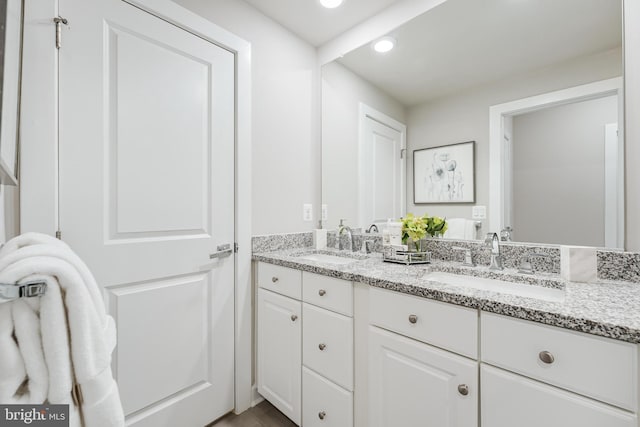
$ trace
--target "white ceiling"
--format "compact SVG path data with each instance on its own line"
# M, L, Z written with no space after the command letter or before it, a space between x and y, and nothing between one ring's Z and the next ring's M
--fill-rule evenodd
M384 55L377 54L367 45L349 53L338 61L408 106L469 88L503 79L564 61L618 47L622 44L621 0L449 0L390 33L398 40L397 48Z
M402 0L345 0L342 5L334 9L327 9L321 6L318 0L243 0L314 46L319 46L341 34L345 31L378 13L393 4Z

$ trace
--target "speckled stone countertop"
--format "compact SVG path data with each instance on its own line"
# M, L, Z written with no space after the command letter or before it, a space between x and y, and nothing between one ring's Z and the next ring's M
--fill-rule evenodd
M562 281L558 275L543 274L535 276L520 274L513 270L494 272L482 266L463 267L458 263L434 261L430 264L408 266L383 262L380 254L373 254L366 257L356 253L361 259L342 265L300 259L299 254L315 252L310 248L296 248L269 252L257 252L252 255L254 260L283 266L409 294L504 315L633 343L640 343L640 284L605 280L587 284ZM425 276L434 271L449 272L500 279L532 285L560 288L564 291L560 298L550 301L450 285L426 279ZM332 252L342 256L352 256L350 254Z

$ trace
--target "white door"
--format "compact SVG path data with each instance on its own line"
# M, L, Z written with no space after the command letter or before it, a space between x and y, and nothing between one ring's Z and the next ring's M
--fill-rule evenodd
M302 326L302 311L301 302L272 292L261 288L258 292L257 353L257 387L260 394L299 426L301 421L301 401Z
M591 427L635 427L639 424L636 415L590 399L546 385L530 379L482 364L481 370L482 398L481 414L483 426L498 427L537 427L541 426L550 427L566 427L570 426Z
M109 310L118 324L118 338L113 364L128 425L143 426L200 427L231 410L234 405L234 255L210 260L218 245L234 243L234 54L119 0L60 0L60 14L68 20L59 54L60 144L60 226L63 239L85 260L103 288Z
M369 363L369 419L370 427L397 427L401 426L422 427L474 427L478 425L478 373L477 362L405 337L370 326L369 335L370 356Z
M359 219L361 227L366 227L373 223L384 223L390 218L399 218L404 215L405 197L405 160L404 156L405 140L405 126L369 108L369 112L361 116L360 179L360 206Z

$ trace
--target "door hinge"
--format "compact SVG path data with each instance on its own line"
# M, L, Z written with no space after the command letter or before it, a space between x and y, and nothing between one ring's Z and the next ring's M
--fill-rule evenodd
M61 231L59 230L58 229L55 233L55 237L60 240L61 240Z
M237 253L239 249L239 247L238 243L235 243L234 241L234 253Z
M59 49L61 48L62 26L64 23L64 25L68 25L68 20L59 16L53 18L53 22L55 23L56 29L56 48Z

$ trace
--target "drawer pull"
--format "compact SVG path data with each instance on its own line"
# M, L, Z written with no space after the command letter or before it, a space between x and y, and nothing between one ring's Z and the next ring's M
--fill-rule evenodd
M415 324L417 323L418 318L417 316L412 314L413 315L409 315L408 319L410 323Z
M458 391L461 395L465 396L468 395L469 391L469 389L467 385L465 384L460 384L458 387Z
M273 283L274 283L278 282L279 278L274 276L273 275L272 279L271 279Z
M325 416L326 418L326 412L324 411L322 411L318 413L318 415L319 419L324 420Z
M320 296L324 296L326 293L327 292L323 289L320 289L318 292Z
M548 351L543 351L539 353L539 358L543 363L547 364L551 364L553 363L555 359L553 355L553 354Z
M320 351L324 351L325 347L326 349L326 344L322 343L318 345L318 347Z
M297 320L298 316L296 314L292 314L291 316L291 320L295 322Z

